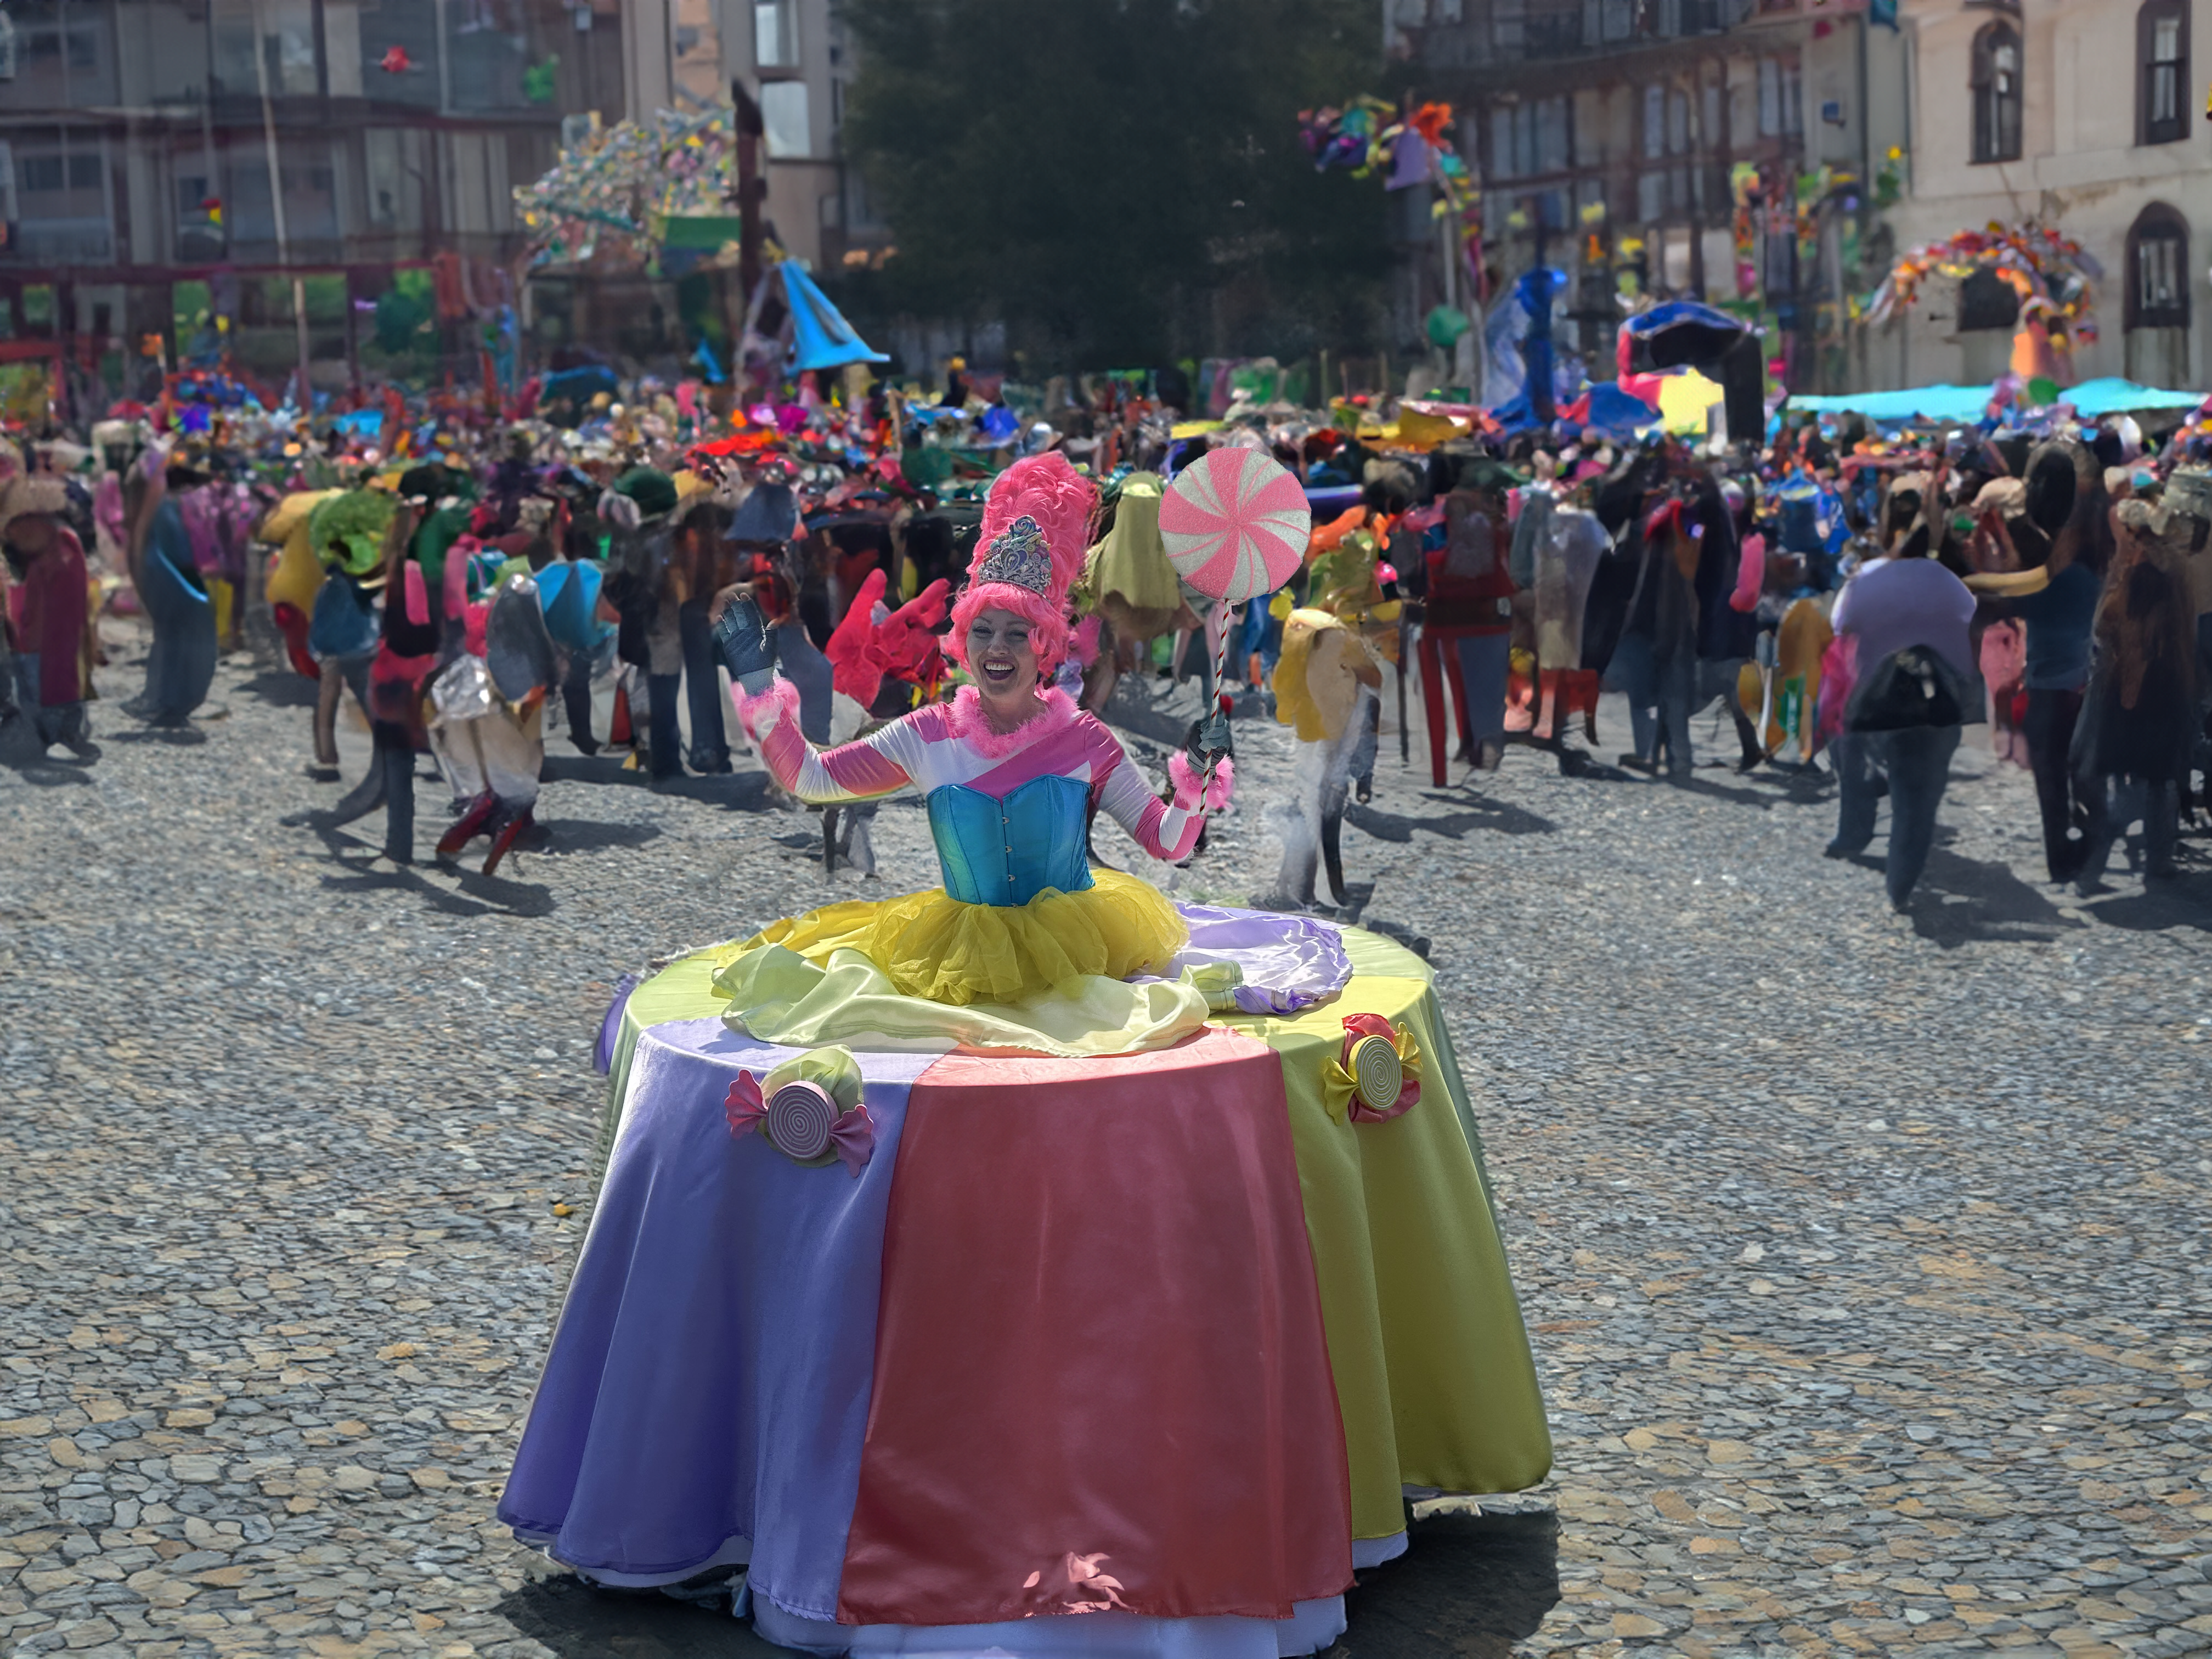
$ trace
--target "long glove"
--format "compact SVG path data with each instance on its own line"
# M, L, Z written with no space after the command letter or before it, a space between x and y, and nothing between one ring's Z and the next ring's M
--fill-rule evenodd
M773 656L767 637L767 625L757 602L748 594L735 597L726 607L714 630L714 640L730 675L749 697L767 692L774 682Z

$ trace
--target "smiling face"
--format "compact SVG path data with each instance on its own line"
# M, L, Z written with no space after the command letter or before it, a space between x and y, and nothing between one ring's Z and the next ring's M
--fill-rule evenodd
M982 611L971 622L965 639L967 660L981 696L994 706L1014 708L1024 703L1036 686L1040 669L1030 622L1012 611L994 607Z

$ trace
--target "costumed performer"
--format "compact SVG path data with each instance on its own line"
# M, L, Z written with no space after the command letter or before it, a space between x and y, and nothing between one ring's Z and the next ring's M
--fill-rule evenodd
M154 639L147 658L147 688L126 709L155 726L181 727L209 696L217 659L216 618L210 592L200 574L184 520L169 492L172 482L166 451L151 446L125 483L126 513L132 527L130 545L132 581L152 627ZM179 468L175 482L187 484L193 475Z
M1008 1003L1087 977L1162 973L1188 937L1183 920L1158 889L1133 876L1088 866L1085 825L1092 805L1115 818L1150 855L1175 861L1188 855L1200 830L1200 778L1177 757L1174 805L1158 800L1107 726L1048 682L1070 646L1067 593L1081 571L1097 500L1095 487L1056 453L1018 461L1002 474L987 503L972 578L954 603L949 649L975 680L950 702L928 705L857 741L823 753L800 734L796 686L765 677L768 653L758 607L743 592L718 595L717 636L735 682L738 714L780 785L817 805L875 799L912 783L923 790L945 881L942 888L883 902L838 903L775 924L746 944L781 946L817 963L840 947L856 948L878 965L899 993L945 1004ZM1225 766L1207 793L1212 805L1225 800L1231 780ZM1204 744L1225 750L1225 721L1217 715Z
M523 559L500 560L495 550L471 556L465 540L449 550L442 575L448 641L457 647L429 686L428 728L432 750L454 793L457 817L435 846L440 860L453 860L480 835L491 842L481 873L493 875L518 840L532 829L544 758L543 720L546 697L563 672L546 623L537 580Z
M40 752L55 742L63 743L82 759L95 759L100 751L90 738L84 702L91 691L92 647L86 562L79 538L62 520L68 506L64 480L49 472L16 474L0 487L0 537L9 564L21 581L20 649L15 659L19 707Z

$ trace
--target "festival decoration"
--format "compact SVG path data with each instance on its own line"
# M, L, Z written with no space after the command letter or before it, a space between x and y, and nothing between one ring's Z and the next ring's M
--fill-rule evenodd
M1449 135L1455 112L1449 103L1423 102L1400 116L1396 105L1362 94L1340 110L1331 106L1298 112L1301 141L1320 171L1342 167L1364 179L1379 167L1389 168L1388 188L1431 182L1440 193L1433 213L1454 222L1471 290L1479 301L1488 296L1481 251L1483 232L1481 191L1466 160L1459 155Z
M736 135L734 110L720 103L689 115L663 109L649 125L627 120L608 127L592 120L545 175L514 192L517 210L533 244L533 264L586 264L597 258L622 265L650 264L671 237L670 222L720 218L731 213ZM733 237L726 248L717 247L715 264L735 264Z
M2100 264L2079 243L2033 221L2013 228L1992 222L1985 229L1960 231L1947 240L1919 247L1900 256L1868 306L1866 321L1878 325L1917 301L1919 289L1931 274L1960 279L1983 270L1993 270L2020 295L2021 326L2034 321L2087 343L2098 338L2094 313L2094 282L2104 276Z

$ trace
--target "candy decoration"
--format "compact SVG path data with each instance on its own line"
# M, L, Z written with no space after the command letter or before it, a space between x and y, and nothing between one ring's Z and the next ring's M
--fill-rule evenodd
M830 1139L833 1149L846 1165L851 1176L857 1180L863 1167L872 1159L874 1146L873 1121L863 1104L841 1115L831 1129Z
M740 1139L764 1125L768 1114L758 1082L749 1071L741 1070L726 1094L726 1115L733 1139Z
M1212 451L1177 475L1162 499L1158 527L1170 559L1183 580L1208 596L1234 605L1273 592L1297 571L1312 530L1310 511L1304 489L1287 470L1255 449L1228 447Z
M1421 1093L1421 1061L1419 1049L1409 1030L1373 1013L1355 1013L1343 1017L1344 1042L1337 1057L1322 1060L1321 1083L1325 1106L1333 1120L1352 1124L1383 1123L1401 1115L1419 1103Z
M1354 1079L1360 1103L1376 1114L1388 1117L1404 1091L1403 1069L1390 1040L1381 1036L1356 1036L1346 1038L1350 1051L1346 1068Z
M766 1133L778 1150L796 1161L805 1162L818 1158L830 1149L833 1124L839 1115L836 1103L827 1091L813 1082L798 1079L782 1084L768 1100Z

